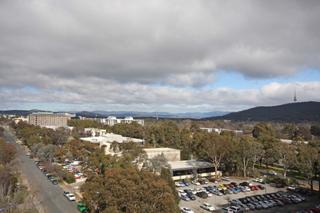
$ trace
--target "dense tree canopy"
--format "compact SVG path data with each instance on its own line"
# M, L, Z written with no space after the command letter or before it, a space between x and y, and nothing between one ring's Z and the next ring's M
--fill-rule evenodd
M13 144L9 144L5 142L5 141L0 138L0 165L3 164L7 164L9 163L15 158L16 150Z
M83 197L85 201L92 210L99 210L100 212L111 213L156 213L179 212L178 206L175 200L173 191L165 180L158 176L146 171L140 171L133 167L127 168L114 168L106 170L104 176L91 176L82 187Z

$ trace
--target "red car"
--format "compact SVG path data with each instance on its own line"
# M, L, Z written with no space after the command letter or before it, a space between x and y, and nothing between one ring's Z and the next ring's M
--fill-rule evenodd
M254 185L253 185L251 186L250 187L251 191L253 191L258 190L258 187Z
M320 213L320 209L318 208L312 208L308 210L311 211L313 213Z

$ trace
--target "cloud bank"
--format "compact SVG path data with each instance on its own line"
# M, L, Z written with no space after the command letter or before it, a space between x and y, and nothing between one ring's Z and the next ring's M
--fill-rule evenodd
M106 109L121 108L149 110L193 111L223 109L231 110L250 106L276 104L289 101L288 97L292 97L293 83L284 84L272 83L258 89L234 90L230 84L224 88L208 89L215 83L217 71L238 72L251 79L262 79L289 76L304 69L320 69L320 29L318 25L320 18L320 3L316 0L305 1L285 0L280 2L275 0L265 2L250 0L241 1L199 0L182 1L156 0L144 1L106 0L96 0L92 1L78 0L65 1L61 0L1 0L0 6L0 97L2 108L22 106L31 103L40 103L76 106L87 108ZM320 100L315 94L315 89L319 88L319 78L312 82L299 84L305 100Z

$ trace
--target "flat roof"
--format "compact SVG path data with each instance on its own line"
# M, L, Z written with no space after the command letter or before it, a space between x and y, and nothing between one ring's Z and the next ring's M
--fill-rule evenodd
M137 143L143 143L144 141L143 139L139 139L135 138L125 137L121 135L109 133L106 134L102 136L86 137L79 138L84 141L88 141L94 143L109 143L116 142L120 143L127 142L131 141Z
M149 152L156 151L181 151L178 149L171 148L165 147L162 147L158 148L144 148L145 151L151 151Z
M182 170L186 169L203 168L209 168L213 167L212 163L206 161L192 160L186 160L182 161L168 161L169 164L172 170Z

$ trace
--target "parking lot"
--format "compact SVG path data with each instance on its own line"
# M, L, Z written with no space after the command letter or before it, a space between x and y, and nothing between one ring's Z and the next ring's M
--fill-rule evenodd
M227 186L231 183L236 183L238 187L239 185L244 182L243 180L231 179L227 181L223 181L216 183L209 182L205 184L200 185L196 185L191 183L189 186L177 187L178 193L180 190L180 196L186 190L195 194L195 200L180 200L180 207L187 207L191 209L197 213L204 213L208 211L200 207L203 203L207 203L212 205L216 210L213 212L228 212L226 207L230 206L230 201L233 201L233 203L239 202L241 207L242 203L247 203L243 206L245 207L250 204L252 198L252 203L257 204L259 208L254 210L247 208L247 212L251 211L252 212L258 211L261 212L292 212L292 210L301 209L313 206L312 205L309 198L302 200L304 196L297 197L292 193L287 193L285 188L276 188L268 184L264 184L252 182L250 184L251 190L234 191L230 193L229 192L224 194L220 193L211 193L205 189L209 188L220 189L225 185ZM208 196L207 198L201 198L203 195L198 193L205 190ZM263 186L260 188L251 186L259 186L257 185ZM230 209L229 213L230 212L237 212ZM243 207L240 212L245 210ZM278 203L273 201L280 201ZM249 200L246 199L249 197ZM315 200L312 201L315 203Z

